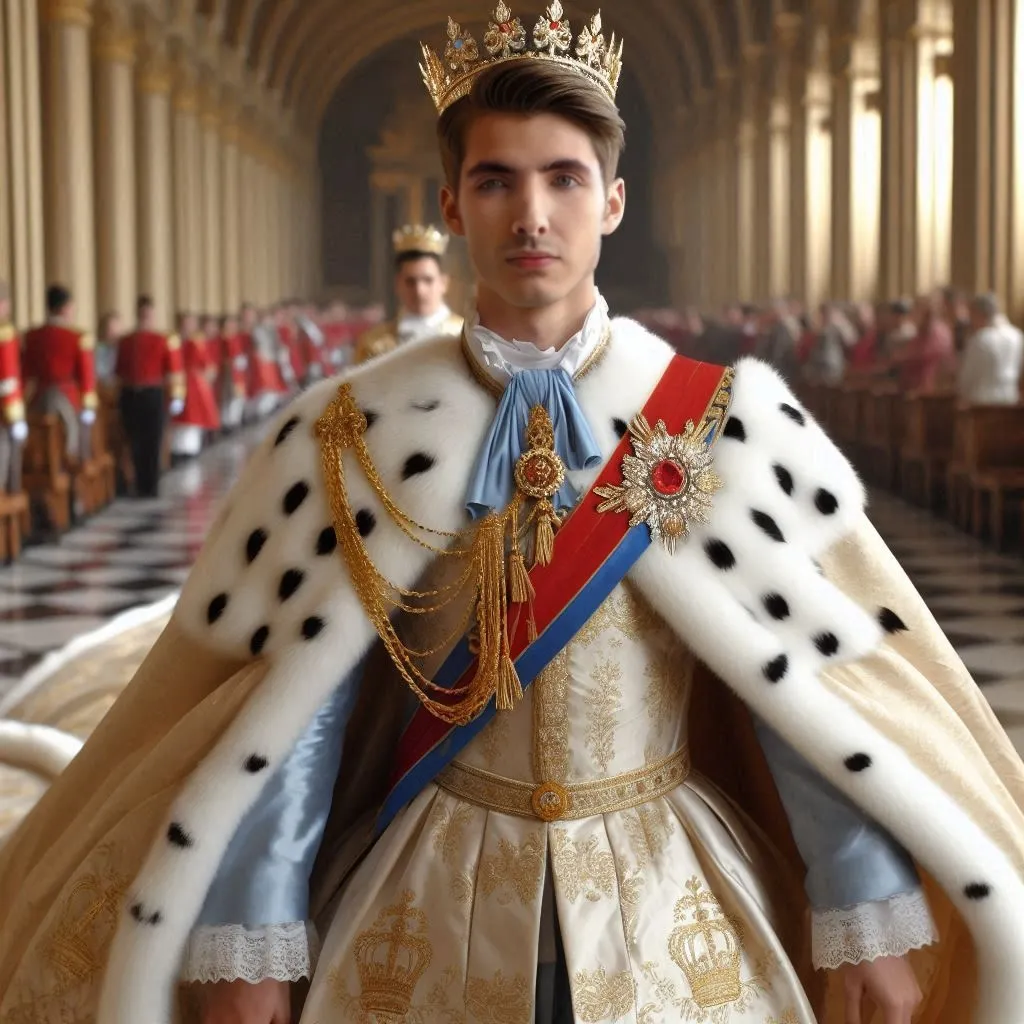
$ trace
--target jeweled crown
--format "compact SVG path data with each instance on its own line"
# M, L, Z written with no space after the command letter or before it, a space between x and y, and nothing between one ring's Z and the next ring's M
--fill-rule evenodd
M449 235L443 232L433 225L407 225L395 231L392 237L394 251L396 256L410 252L428 253L440 257L444 256L448 248L450 240Z
M607 42L603 34L600 12L596 13L575 39L560 0L553 0L533 28L532 49L528 47L527 33L520 18L514 16L504 0L499 0L483 39L483 54L474 36L449 16L447 30L448 40L442 55L426 44L421 44L423 59L420 68L424 81L440 116L453 103L469 94L477 75L491 67L521 59L546 60L571 68L600 88L614 105L622 68L622 44L613 34Z

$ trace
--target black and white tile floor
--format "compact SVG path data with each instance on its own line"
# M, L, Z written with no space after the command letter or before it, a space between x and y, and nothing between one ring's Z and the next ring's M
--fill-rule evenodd
M28 548L16 565L0 569L0 697L48 653L105 624L112 616L167 596L181 586L221 501L265 427L256 427L216 445L193 462L166 475L158 499L140 502L120 501L62 539L59 543ZM920 590L1016 742L1024 750L1024 561L993 553L946 524L887 495L875 493L871 505L871 517Z

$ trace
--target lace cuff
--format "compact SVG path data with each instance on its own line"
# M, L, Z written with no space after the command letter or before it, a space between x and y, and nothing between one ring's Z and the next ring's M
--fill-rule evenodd
M812 914L812 964L819 969L837 969L846 964L855 964L888 956L902 956L911 951L934 943L938 936L923 890L916 889L882 900L862 903L851 907L832 909L813 909Z
M202 983L241 980L254 984L269 979L292 982L312 978L319 951L319 940L314 926L308 922L294 922L247 929L240 925L199 926L191 934L186 948L181 976L182 981Z

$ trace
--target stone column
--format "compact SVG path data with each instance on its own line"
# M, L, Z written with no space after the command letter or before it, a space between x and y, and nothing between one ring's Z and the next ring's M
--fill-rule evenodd
M716 226L713 199L715 190L714 106L712 93L704 92L698 96L695 140L697 151L696 161L697 167L695 197L699 204L695 212L698 229L696 245L697 272L695 276L696 291L701 305L713 305L716 297L715 271L718 261L718 253L715 236Z
M803 285L800 289L809 307L815 307L828 296L831 284L832 226L832 170L831 103L828 74L814 73L808 76L806 106L807 131L804 149L809 170L806 179L806 225L803 234L805 250Z
M0 279L9 286L12 281L14 274L12 255L10 214L15 202L11 179L8 146L8 136L10 132L10 100L8 86L8 58L7 31L4 17L0 11Z
M91 330L96 324L96 284L91 91L89 39L92 0L49 0L45 8L46 24L44 43L47 87L45 91L47 115L46 203L47 223L47 276L51 281L65 283L74 294L77 322Z
M714 140L708 142L716 147L717 174L713 199L721 240L720 246L721 258L715 273L718 292L713 298L716 306L734 300L739 291L738 262L738 222L737 209L738 171L735 159L735 141L737 129L737 100L738 80L735 74L725 73L719 75L719 87L715 97L716 107L715 120L717 124Z
M174 197L172 179L172 115L171 106L172 72L168 63L159 53L149 52L138 66L136 82L136 149L137 165L138 289L154 300L157 323L165 329L173 328L176 303L174 260Z
M748 302L754 300L756 249L756 203L757 83L752 76L755 70L748 59L741 73L739 84L739 105L734 159L737 177L736 206L737 214L736 251L737 277L737 294L730 299Z
M93 34L95 108L95 150L98 306L100 313L115 311L131 323L137 292L136 195L136 166L133 79L135 40L125 24L109 9L102 9Z
M872 108L878 97L877 52L867 40L842 39L837 41L833 54L832 153L832 297L839 300L860 300L872 297L877 289L877 242L878 238L880 175L879 169L880 127L878 111Z
M202 300L204 313L220 315L224 312L221 206L222 174L222 141L219 127L221 115L218 93L215 86L208 82L201 94L200 128L201 156L201 204L202 218L200 226L203 252Z
M203 237L200 224L201 196L199 105L199 93L194 75L186 66L178 65L173 97L173 139L174 203L175 299L176 312L203 313L202 275L205 271L203 260Z
M771 147L772 143L771 120L774 108L774 98L772 94L774 57L765 46L750 46L744 53L745 68L749 97L746 103L748 130L751 148L752 178L752 200L751 207L752 243L749 291L749 298L759 303L768 297L771 247L772 202Z
M261 300L257 261L261 242L258 227L258 180L255 156L255 132L248 120L244 124L239 147L240 272L243 300L258 304Z
M221 125L221 140L222 146L219 225L220 233L223 303L226 312L237 312L242 301L242 291L240 217L242 200L241 183L240 129L238 121L238 112L232 108L226 108Z
M808 266L809 258L808 235L810 225L809 216L809 188L811 175L821 173L819 167L809 165L810 133L811 118L809 110L808 73L807 67L808 52L805 46L795 57L790 84L790 113L788 146L790 167L790 205L789 270L790 292L804 302L808 302Z

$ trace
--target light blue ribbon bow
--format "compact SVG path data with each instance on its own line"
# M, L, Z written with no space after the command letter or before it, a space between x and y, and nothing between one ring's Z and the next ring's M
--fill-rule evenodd
M603 458L575 395L572 379L564 369L553 369L531 369L515 372L505 390L471 476L466 507L472 518L478 519L495 510L505 509L514 494L514 468L525 447L525 433L530 411L536 405L544 406L551 418L555 436L555 451L569 471L599 466ZM579 498L576 490L567 480L554 497L553 504L558 512L572 509Z

